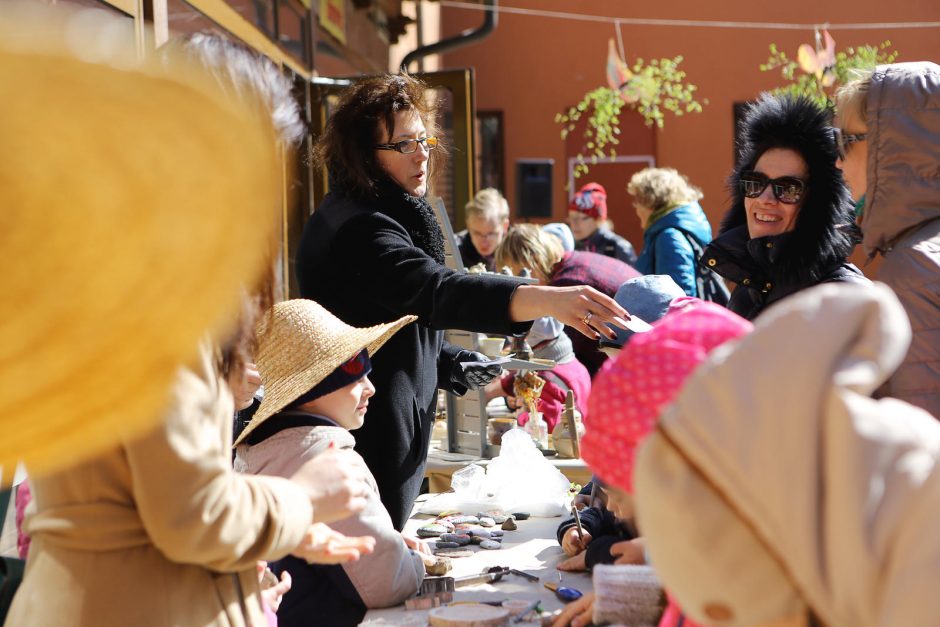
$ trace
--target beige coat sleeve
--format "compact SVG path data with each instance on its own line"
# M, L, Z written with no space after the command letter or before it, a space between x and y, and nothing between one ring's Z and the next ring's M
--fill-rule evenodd
M228 389L215 374L210 352L206 350L195 369L182 369L172 394L171 408L163 425L147 436L126 444L127 459L131 470L133 495L146 531L157 548L173 561L196 564L218 571L236 571L251 567L255 561L280 559L298 545L312 518L312 504L304 489L283 478L246 476L235 473L230 464L233 405Z

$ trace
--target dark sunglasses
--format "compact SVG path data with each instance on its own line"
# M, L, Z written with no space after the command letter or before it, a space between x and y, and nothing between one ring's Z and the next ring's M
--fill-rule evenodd
M393 143L376 145L376 149L396 151L403 154L411 154L417 151L419 144L424 144L428 152L438 146L439 140L435 137L426 137L421 139L409 139Z
M802 179L791 176L785 176L771 179L761 172L743 172L740 177L740 185L745 196L749 198L758 198L769 184L776 199L785 204L798 204L802 199L807 185Z
M847 134L839 128L832 128L833 135L838 157L841 160L845 160L849 147L854 143L867 140L867 133L853 134Z

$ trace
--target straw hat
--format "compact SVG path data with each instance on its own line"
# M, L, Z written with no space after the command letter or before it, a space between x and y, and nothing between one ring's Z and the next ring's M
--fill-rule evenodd
M33 473L56 470L114 445L157 422L169 398L169 387L180 364L195 357L199 341L207 330L227 331L238 308L242 286L256 281L271 248L280 191L272 130L253 108L228 100L213 90L214 81L170 55L156 63L139 63L132 30L96 11L70 11L0 6L0 235L0 263L4 278L0 314L0 466L25 461Z
M304 298L277 303L263 318L258 327L258 346L255 359L264 387L264 398L256 413L234 443L239 443L268 418L311 389L339 366L365 348L371 357L398 330L417 319L414 315L405 316L396 321L365 328L349 326L316 302Z

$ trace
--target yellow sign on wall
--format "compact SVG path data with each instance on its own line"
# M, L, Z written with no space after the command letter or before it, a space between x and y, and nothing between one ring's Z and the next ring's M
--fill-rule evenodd
M324 29L335 37L342 43L346 44L346 0L320 0L319 22Z

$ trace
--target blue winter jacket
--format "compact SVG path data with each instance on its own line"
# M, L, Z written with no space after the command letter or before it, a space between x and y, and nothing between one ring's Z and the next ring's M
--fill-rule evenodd
M702 249L713 239L711 227L703 210L696 201L667 213L645 229L643 248L635 266L639 273L669 275L689 296L698 296L696 284L696 256L685 234L695 238Z

